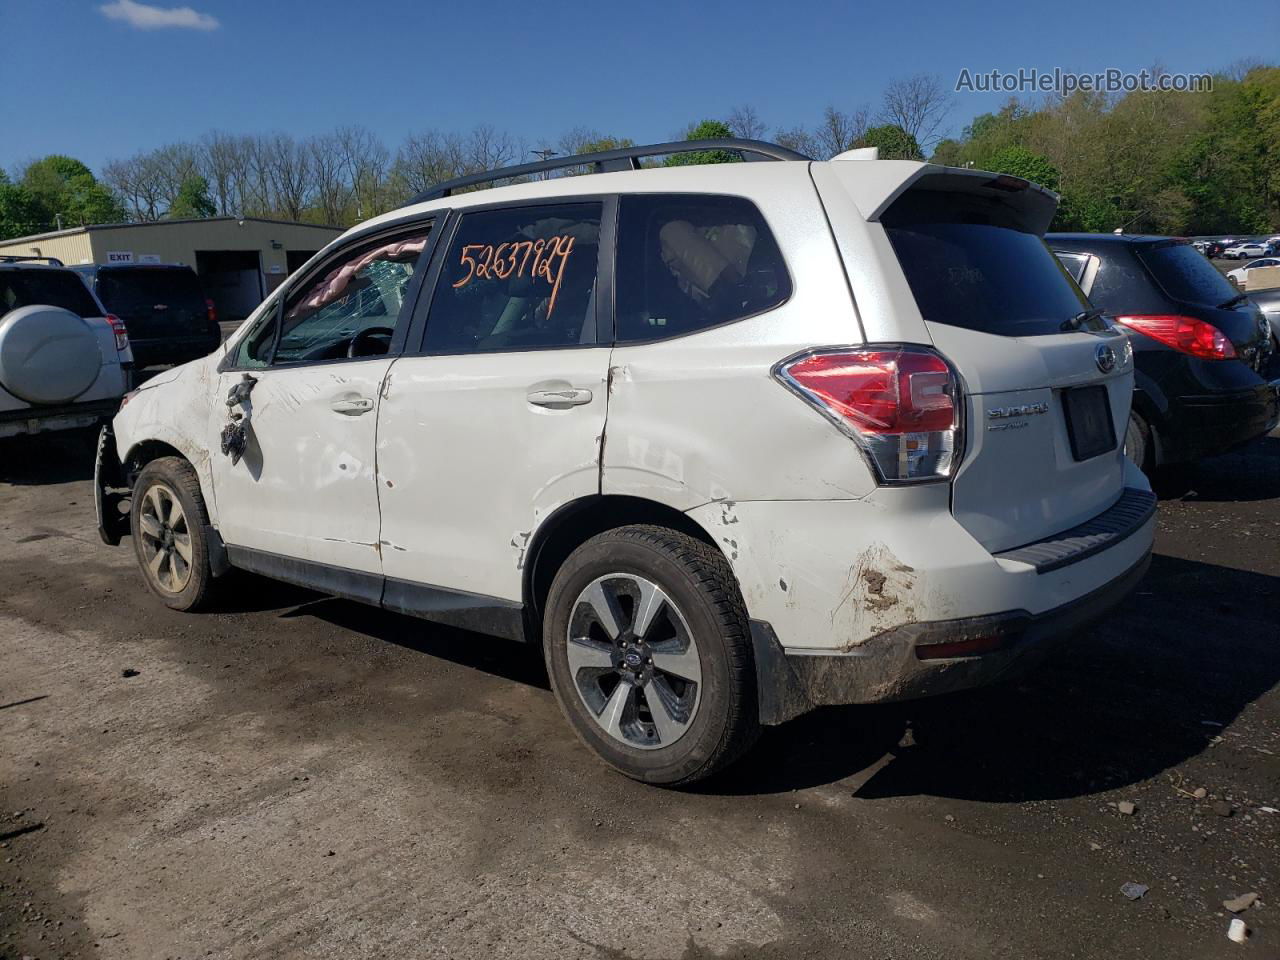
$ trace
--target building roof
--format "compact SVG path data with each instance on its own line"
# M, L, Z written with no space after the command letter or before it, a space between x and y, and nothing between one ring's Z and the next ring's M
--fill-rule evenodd
M169 219L139 222L126 222L78 226L61 230L0 240L0 245L45 240L55 238L73 236L96 231L106 230L172 226L182 224L235 221L240 222L252 222L326 230L338 234L344 232L345 228L327 225L258 217L247 217L219 216L221 217Z

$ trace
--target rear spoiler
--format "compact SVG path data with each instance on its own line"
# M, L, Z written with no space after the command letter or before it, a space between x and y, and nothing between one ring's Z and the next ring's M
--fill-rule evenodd
M881 161L874 164L832 163L831 168L866 220L877 221L902 194L908 191L934 191L971 194L995 200L1008 209L1019 226L1026 231L1038 234L1046 232L1057 210L1060 195L1039 185L1018 177L978 170L943 166L912 161Z

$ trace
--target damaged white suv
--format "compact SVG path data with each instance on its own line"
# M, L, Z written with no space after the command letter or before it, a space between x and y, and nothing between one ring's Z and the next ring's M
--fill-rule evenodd
M210 596L218 575L233 566L453 626L542 645L558 702L578 735L615 769L651 783L686 783L709 775L746 751L759 730L819 705L878 701L951 691L996 679L1118 602L1144 573L1152 544L1154 496L1121 449L1134 378L1128 340L1098 317L1040 238L1055 213L1056 195L1014 177L857 155L821 163L755 140L642 147L519 167L451 182L338 238L271 296L216 355L158 375L126 400L98 467L103 536L113 542L130 533L148 586L172 608L196 608ZM762 162L638 169L640 157L693 149L725 149ZM596 172L459 193L484 181L512 180L568 165Z

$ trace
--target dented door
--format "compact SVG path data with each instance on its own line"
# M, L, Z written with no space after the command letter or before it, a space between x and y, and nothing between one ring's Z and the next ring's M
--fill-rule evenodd
M245 454L234 465L230 457L214 453L214 482L219 508L221 533L227 544L374 574L381 573L377 545L379 523L375 479L375 438L378 396L391 359L384 357L355 362L265 369L251 373L257 379L250 394ZM242 378L241 371L220 374L219 404Z

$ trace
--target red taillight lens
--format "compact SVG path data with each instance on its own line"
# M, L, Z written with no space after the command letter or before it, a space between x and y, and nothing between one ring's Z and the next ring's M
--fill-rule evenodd
M1117 322L1146 335L1172 348L1193 356L1209 359L1231 359L1237 356L1232 343L1220 330L1211 324L1193 317L1178 315L1125 315L1114 317Z
M951 474L955 461L959 423L956 380L949 366L938 354L923 348L893 347L822 351L803 356L778 367L779 378L862 444L874 461L882 481L937 479Z
M206 304L208 320L210 324L217 324L217 316L215 304L212 299L206 298Z
M123 322L117 316L108 314L105 318L113 331L117 351L121 352L128 348L129 343L127 331Z

